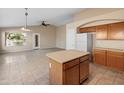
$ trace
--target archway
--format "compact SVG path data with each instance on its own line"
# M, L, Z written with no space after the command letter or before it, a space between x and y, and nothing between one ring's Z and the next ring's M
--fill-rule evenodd
M77 27L77 33L80 33L80 28L82 28L88 25L90 25L90 24L97 23L98 22L99 23L99 22L107 22L108 21L108 23L121 22L124 21L124 19L98 19L98 20L92 20L92 21L89 21ZM106 24L108 24L106 23ZM104 23L105 24L105 23ZM102 25L102 24L101 25Z

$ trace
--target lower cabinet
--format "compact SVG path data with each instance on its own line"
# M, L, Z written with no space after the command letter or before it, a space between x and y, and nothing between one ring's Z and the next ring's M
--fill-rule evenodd
M63 72L64 76L64 84L67 85L76 85L80 84L79 81L79 65L77 65L71 68L67 69Z
M106 50L95 49L93 53L93 57L95 58L93 58L95 63L97 64L106 65Z
M49 83L52 85L62 85L63 83L63 73L62 75L63 71L63 68L61 64L51 59L49 59Z
M124 70L124 57L123 52L119 52L107 51L107 66L110 67L121 70Z
M85 55L87 56L84 56L80 58L74 59L74 60L63 63L60 63L55 61L51 59L48 60L50 60L49 63L49 76L50 84L58 85L56 84L63 85L78 85L84 81L84 80L88 78L89 72L89 55Z
M87 60L85 61L80 63L80 83L82 83L87 77L88 79L89 73L89 61Z
M108 67L109 67L120 70L124 70L124 52L111 50L107 50L95 49L94 52L94 56L93 54L94 59L94 63L104 65Z

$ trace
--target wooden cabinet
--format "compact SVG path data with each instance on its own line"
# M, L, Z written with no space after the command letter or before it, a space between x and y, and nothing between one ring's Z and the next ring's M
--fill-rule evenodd
M110 24L102 25L97 26L89 27L80 28L79 31L80 33L87 32L96 32L96 39L98 39L103 40L101 39L106 40L104 39L113 40L124 40L124 22L120 22L118 23L114 23Z
M117 23L109 24L108 27L108 39L115 40L124 40L124 22L119 22L121 23Z
M83 61L80 63L80 83L82 83L87 77L88 79L89 73L89 61L87 60Z
M124 70L124 53L123 52L119 52L115 51L117 52L113 51L107 51L107 66L110 67L115 68L120 70Z
M121 70L124 70L124 52L119 50L113 50L109 49L105 50L99 49L94 49L93 55L94 61L94 63L108 66L109 67Z
M96 27L94 26L92 27L88 27L80 28L79 31L81 33L92 32L96 32Z
M64 81L63 84L68 85L75 85L80 84L79 81L79 59L74 59L76 60L73 60L69 62L63 64L63 69L64 69L63 73L63 77Z
M56 85L58 84L63 85L61 84L68 85L78 85L84 81L84 80L88 78L89 72L89 55L85 55L87 56L84 56L80 58L75 59L68 62L62 63L57 62L51 59L48 60L50 60L49 63L49 74L50 84L54 84Z
M63 79L64 77L64 85L76 85L80 84L79 80L80 82L79 77L79 65L76 65L68 69L64 70L63 75L64 75Z
M109 25L99 25L101 26L96 26L96 39L106 40L107 38L108 26Z
M62 74L63 72L63 68L61 64L51 59L49 59L49 83L52 84L58 85L63 84L63 78Z
M70 68L76 65L79 65L79 59L74 59L76 60L73 60L69 62L64 63L63 66L64 71L65 70Z
M106 65L106 50L94 49L93 54L94 63L104 65Z

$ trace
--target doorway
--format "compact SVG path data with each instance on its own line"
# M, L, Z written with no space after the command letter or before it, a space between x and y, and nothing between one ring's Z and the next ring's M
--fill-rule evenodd
M38 33L33 33L33 49L39 49L40 47L40 34Z

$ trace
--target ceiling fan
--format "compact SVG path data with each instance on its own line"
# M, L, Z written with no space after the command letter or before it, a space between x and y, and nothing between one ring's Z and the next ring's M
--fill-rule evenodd
M41 21L41 26L45 26L46 27L50 25L51 24L47 24L46 21Z

